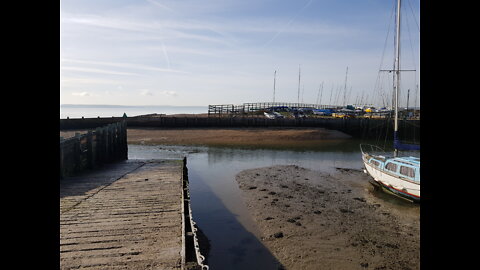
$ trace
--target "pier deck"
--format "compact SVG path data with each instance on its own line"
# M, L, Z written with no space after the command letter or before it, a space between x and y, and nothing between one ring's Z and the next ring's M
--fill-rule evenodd
M149 161L128 161L107 165L102 170L64 179L60 183L60 269L182 269L184 261L183 211L182 160L151 160Z

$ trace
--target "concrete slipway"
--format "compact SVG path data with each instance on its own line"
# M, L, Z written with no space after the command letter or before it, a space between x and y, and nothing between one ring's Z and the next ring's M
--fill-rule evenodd
M101 170L94 171L77 176L64 179L60 182L60 269L187 269L188 262L189 254L194 252L189 251L190 239L186 240L185 235L192 236L192 232L185 233L185 228L191 224L189 213L190 206L185 203L185 194L184 168L186 160L130 160L104 166Z

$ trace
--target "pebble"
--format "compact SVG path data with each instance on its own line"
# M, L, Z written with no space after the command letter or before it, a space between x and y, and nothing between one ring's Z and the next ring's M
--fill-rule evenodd
M273 235L275 238L283 238L283 236L284 236L282 232L278 232Z

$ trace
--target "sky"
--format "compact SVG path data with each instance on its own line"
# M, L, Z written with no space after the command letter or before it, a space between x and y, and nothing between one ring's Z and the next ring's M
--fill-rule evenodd
M211 104L240 104L248 102L296 102L330 104L363 103L381 106L391 103L391 73L378 71L393 68L394 0L165 0L60 0L60 104L99 104L140 106L147 105L204 106ZM420 80L419 45L419 0L403 0L401 69L417 70L414 72L402 72L401 99L404 100L410 88L409 103L419 105L419 90L416 86Z

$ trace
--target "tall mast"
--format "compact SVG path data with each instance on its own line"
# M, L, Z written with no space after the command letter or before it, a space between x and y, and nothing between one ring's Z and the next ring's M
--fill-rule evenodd
M395 96L394 103L395 107L394 134L394 145L396 144L398 128L398 99L400 83L400 22L401 0L397 0L396 24L395 48L395 52L394 75L394 98ZM395 146L394 156L397 156L398 152Z
M275 89L276 75L276 69L274 73L274 77L273 92L273 103L275 103Z
M346 93L347 85L348 71L348 67L347 65L346 72L345 80L344 91L344 96L343 103L345 104L343 104L345 107L346 103Z
M298 90L297 99L297 103L300 103L300 66L299 64L299 69L298 84Z

